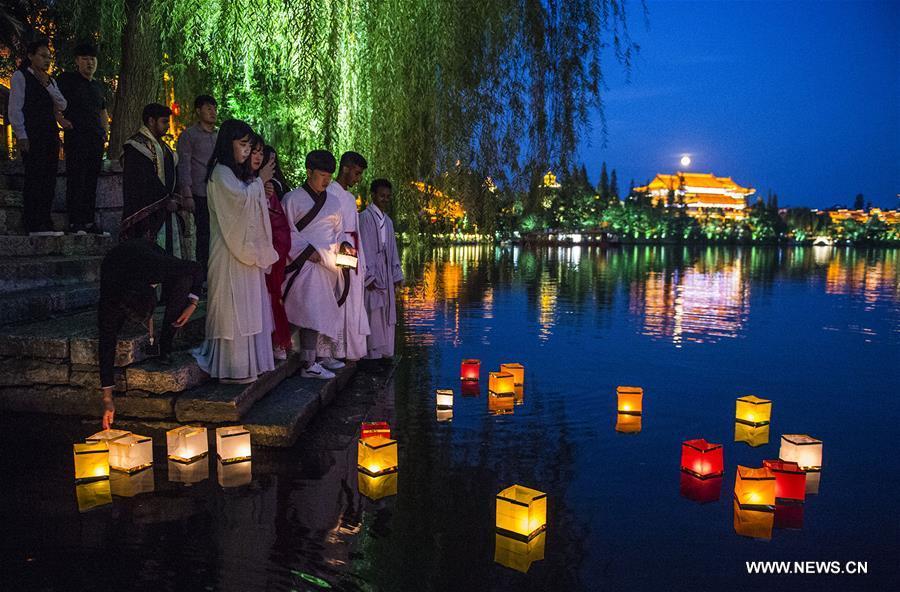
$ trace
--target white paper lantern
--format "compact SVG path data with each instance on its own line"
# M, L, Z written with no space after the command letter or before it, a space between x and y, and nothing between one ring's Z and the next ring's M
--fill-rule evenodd
M168 458L177 462L190 463L208 455L208 439L206 427L190 426L181 426L167 431L167 448Z
M150 437L130 434L109 442L109 458L110 468L114 470L129 473L135 473L151 466L153 461L152 439Z
M779 455L780 460L787 461L796 462L802 470L820 470L822 466L822 456L823 442L806 434L787 434L782 436Z
M250 433L242 426L229 426L216 428L216 442L217 454L219 458L225 464L245 461L251 459L251 442Z
M447 409L453 407L454 396L452 389L436 389L436 404L438 409Z
M114 429L109 429L98 432L89 437L84 441L91 443L101 442L103 441L110 442L127 436L132 433L129 431Z

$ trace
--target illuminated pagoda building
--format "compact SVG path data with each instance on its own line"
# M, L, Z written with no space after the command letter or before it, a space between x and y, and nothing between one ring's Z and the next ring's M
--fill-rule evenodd
M559 182L557 177L552 171L548 170L546 174L542 177L541 187L547 189L560 189L561 185Z
M648 185L634 188L635 192L648 194L655 205L684 207L687 213L692 216L717 214L726 218L740 219L745 218L746 198L755 193L755 188L739 186L731 177L718 177L711 173L693 173L677 172L673 174L658 174Z

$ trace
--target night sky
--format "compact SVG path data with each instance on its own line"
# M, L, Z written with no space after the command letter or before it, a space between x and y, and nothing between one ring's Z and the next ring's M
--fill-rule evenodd
M689 154L694 160L689 170L733 177L738 183L754 187L764 196L769 189L779 194L779 204L827 207L836 204L852 205L855 194L861 193L877 207L900 207L900 2L702 2L648 1L649 27L645 26L639 1L629 2L629 26L634 40L642 47L628 82L624 72L607 51L604 64L608 88L604 96L608 130L605 148L597 115L579 154L596 184L602 160L618 171L620 189L625 192L632 177L638 185L659 173L679 171L681 154Z

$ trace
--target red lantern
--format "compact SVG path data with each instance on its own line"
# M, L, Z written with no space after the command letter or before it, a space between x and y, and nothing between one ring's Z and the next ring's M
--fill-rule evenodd
M480 377L480 360L476 359L467 359L462 361L461 366L461 374L460 376L462 381L479 381Z
M716 501L719 499L723 480L722 476L703 479L699 478L687 472L680 472L680 494L684 497L692 501L702 504Z
M776 504L774 514L774 526L778 529L793 529L797 530L802 529L803 523L804 506L799 504Z
M379 436L390 439L391 437L391 430L389 424L386 422L380 421L382 422L364 422L361 424L360 439L365 439L371 437Z
M721 444L712 444L701 438L682 442L681 469L701 479L723 475L724 471L723 458L723 449Z
M795 462L776 460L765 460L764 465L775 475L776 485L776 499L798 502L805 502L806 484L806 474Z

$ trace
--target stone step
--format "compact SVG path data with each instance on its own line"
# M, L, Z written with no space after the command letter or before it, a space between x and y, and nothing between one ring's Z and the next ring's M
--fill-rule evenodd
M35 288L42 288L74 283L93 283L99 281L101 263L104 257L97 255L86 255L64 256L54 255L32 258L20 257L0 257L0 293L7 293Z
M337 372L334 379L326 381L295 376L284 381L253 406L241 420L243 425L251 434L251 440L254 445L273 447L290 447L295 443L301 432L320 409L330 404L341 390L349 383L356 371L356 365L352 363Z
M52 385L50 386L20 386L0 387L0 410L27 413L35 413L95 417L101 417L101 405L99 390L72 386ZM174 403L176 395L174 393L160 394L143 393L135 391L116 396L116 416L155 419L174 419Z
M0 294L0 325L40 321L89 307L95 307L99 297L99 284L74 284L52 287L45 287ZM4 332L5 326L0 332Z
M176 401L175 408L176 419L181 422L199 421L216 423L237 421L257 402L284 380L294 374L299 366L299 357L294 353L288 360L279 362L275 369L262 375L254 382L246 385L236 384L222 384L217 381L213 381L181 394Z
M198 366L193 356L188 352L178 352L172 355L172 363L168 365L162 365L155 358L136 365L130 366L126 369L126 385L129 390L138 390L154 394L179 393L199 386L209 380L209 376Z
M22 192L18 190L4 189L0 189L0 208L13 208L22 209L24 204Z
M55 237L36 237L9 235L0 235L0 254L6 257L36 257L54 255L68 256L85 255L103 255L116 244L110 236L90 235L66 235Z

